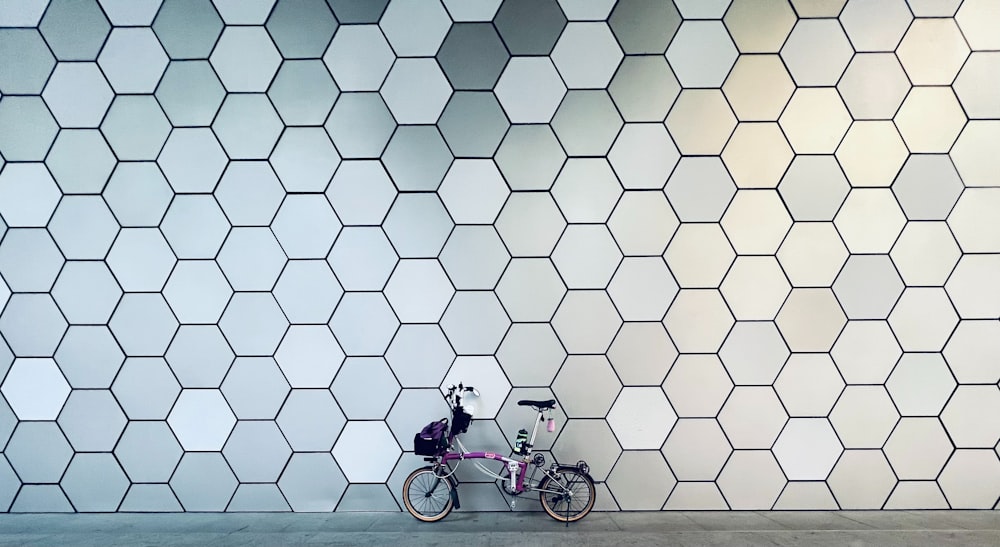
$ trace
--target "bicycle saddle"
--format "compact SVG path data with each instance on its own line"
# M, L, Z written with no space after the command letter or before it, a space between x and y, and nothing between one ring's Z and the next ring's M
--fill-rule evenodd
M543 401L533 400L521 400L517 402L519 406L530 406L538 408L543 410L548 409L554 409L556 402L555 400L547 400Z

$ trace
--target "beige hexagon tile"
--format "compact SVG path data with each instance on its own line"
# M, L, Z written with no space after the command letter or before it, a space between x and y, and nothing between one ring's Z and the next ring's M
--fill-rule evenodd
M740 123L737 127L722 153L722 157L738 188L776 188L794 155L777 123Z
M795 92L780 118L779 123L794 151L798 154L829 154L834 153L851 124L852 120L836 88L799 88Z

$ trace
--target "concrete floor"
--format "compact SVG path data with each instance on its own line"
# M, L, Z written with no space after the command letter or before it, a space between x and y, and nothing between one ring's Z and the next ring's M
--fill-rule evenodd
M701 512L593 513L584 520L566 527L540 513L477 513L455 512L439 523L422 524L405 513L269 514L0 514L0 545L91 546L269 546L304 545L357 546L435 546L449 547L562 545L587 546L622 545L647 546L661 545L684 546L758 545L798 546L815 545L943 546L1000 545L1000 519L993 511L924 511L840 512Z

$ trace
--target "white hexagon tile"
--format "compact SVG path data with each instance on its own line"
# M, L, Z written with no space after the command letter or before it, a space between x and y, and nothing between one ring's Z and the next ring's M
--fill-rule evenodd
M447 412L438 388L459 381L476 384L484 397L469 438L505 452L518 424L517 397L556 398L558 426L541 444L558 461L588 460L601 488L597 508L629 510L991 508L1000 495L1000 365L1000 223L1000 102L1000 11L991 0L940 1L692 0L265 0L33 0L0 17L0 457L0 511L280 511L399 510L401 478L416 464L409 438L422 424ZM493 485L477 482L463 498L473 510L508 507Z

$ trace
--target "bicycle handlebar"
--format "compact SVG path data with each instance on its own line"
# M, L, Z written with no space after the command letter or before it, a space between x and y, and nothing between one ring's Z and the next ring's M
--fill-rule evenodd
M478 397L480 393L472 386L464 386L461 382L456 386L451 384L448 388L448 392L445 397L447 401L452 404L460 404L461 398L461 394L470 392L474 395Z

